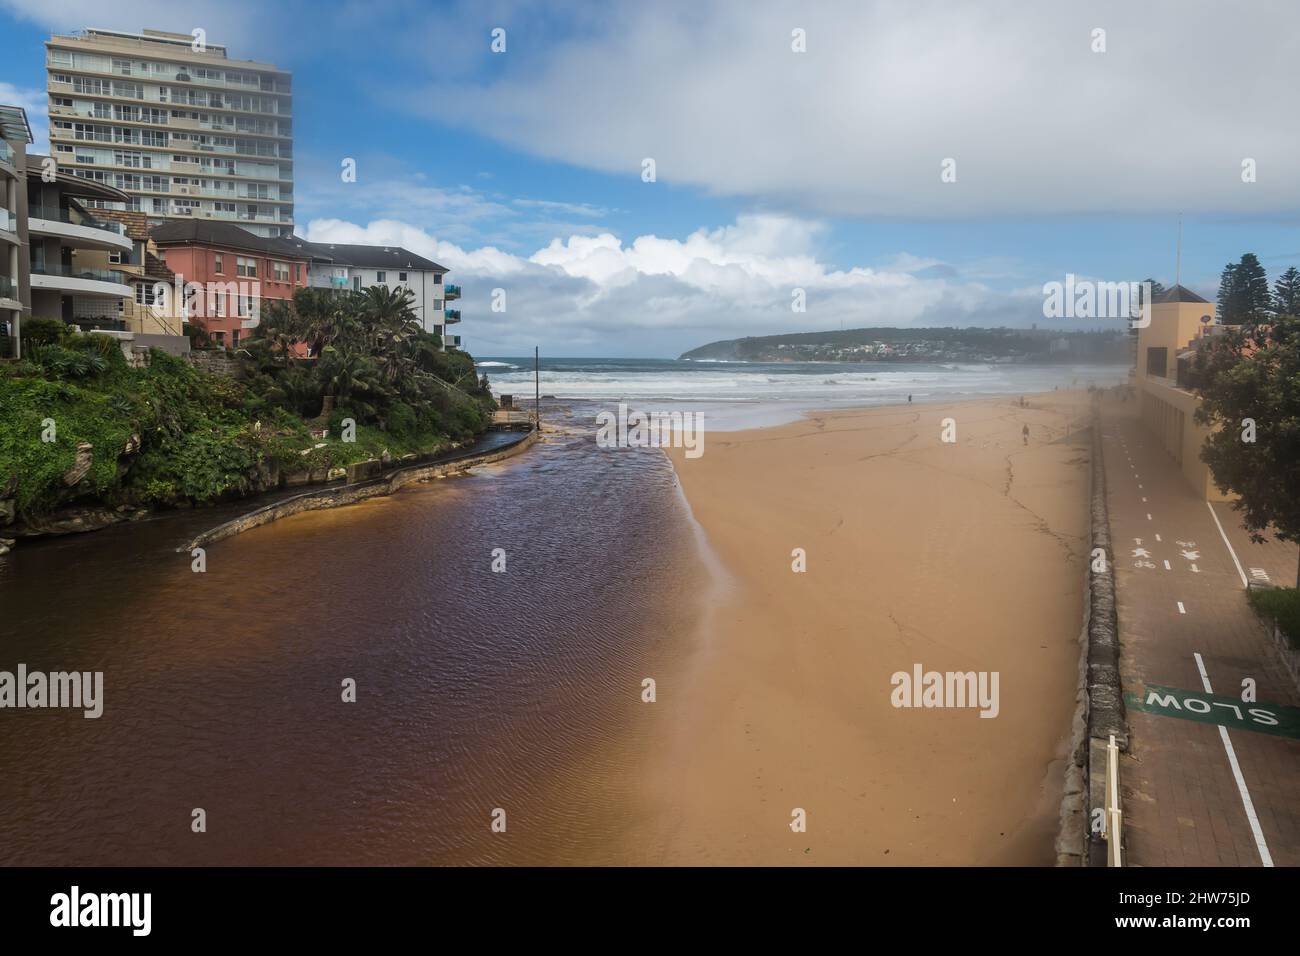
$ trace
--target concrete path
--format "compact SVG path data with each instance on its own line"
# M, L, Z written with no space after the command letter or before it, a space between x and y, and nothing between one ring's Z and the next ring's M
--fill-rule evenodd
M1229 504L1208 505L1188 485L1174 461L1134 417L1134 403L1105 403L1102 440L1115 564L1121 646L1121 672L1125 694L1140 694L1147 685L1181 689L1207 702L1210 694L1232 699L1212 704L1214 716L1271 705L1296 707L1300 699L1268 636L1246 603L1244 581L1253 578L1292 586L1296 577L1297 548L1279 543L1252 544ZM1121 761L1121 785L1128 866L1219 866L1300 865L1300 739L1255 731L1258 722L1206 719L1139 710L1129 706L1130 749ZM1256 682L1256 703L1241 703L1245 678Z

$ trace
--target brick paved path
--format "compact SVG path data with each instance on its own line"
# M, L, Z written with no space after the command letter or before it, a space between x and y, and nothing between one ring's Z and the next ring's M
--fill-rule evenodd
M1243 677L1256 680L1258 702L1296 706L1300 700L1268 637L1247 604L1242 578L1263 574L1275 584L1294 585L1298 549L1277 542L1252 545L1229 504L1207 505L1183 478L1176 464L1133 416L1133 403L1107 403L1103 408L1102 440L1118 596L1122 680L1125 693L1136 693L1146 682L1203 693L1207 679L1214 694L1240 698ZM1240 783L1219 726L1129 709L1130 749L1121 762L1121 787L1128 866L1217 866L1300 865L1300 740L1235 729L1226 733L1240 771ZM1194 656L1198 652L1204 664L1204 677ZM1246 800L1253 806L1255 826L1250 818Z

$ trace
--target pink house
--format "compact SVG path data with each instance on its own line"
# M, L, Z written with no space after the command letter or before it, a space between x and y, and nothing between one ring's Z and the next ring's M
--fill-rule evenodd
M236 349L242 339L254 337L262 303L269 300L290 300L297 288L307 288L311 255L288 239L257 236L237 226L219 222L197 220L190 222L168 222L149 231L168 267L185 283L199 283L205 291L201 317L197 310L188 318L191 324L204 326L215 343Z

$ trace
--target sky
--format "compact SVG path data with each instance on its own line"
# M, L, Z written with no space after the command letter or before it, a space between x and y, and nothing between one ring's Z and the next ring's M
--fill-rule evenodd
M1213 300L1223 265L1251 250L1273 277L1300 261L1300 123L1300 7L1290 0L1095 2L820 2L463 2L248 0L0 0L0 102L27 106L41 150L47 130L43 41L52 33L90 28L203 30L235 58L262 60L294 72L296 230L313 241L395 243L440 262L462 288L460 335L478 356L522 355L670 357L719 338L870 326L978 325L1108 327L1115 319L1081 323L1043 317L1043 285L1071 274L1100 281L1175 280ZM340 175L346 160L356 163L355 183ZM794 290L803 289L805 311L793 311Z

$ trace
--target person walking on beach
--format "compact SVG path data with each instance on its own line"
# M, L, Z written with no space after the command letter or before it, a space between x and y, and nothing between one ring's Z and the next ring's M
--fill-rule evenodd
M910 393L908 396L908 403L912 403L912 396Z
M1029 432L1029 428L1027 424L1025 424L1022 429L1022 433L1023 443L1027 446L1028 442Z

